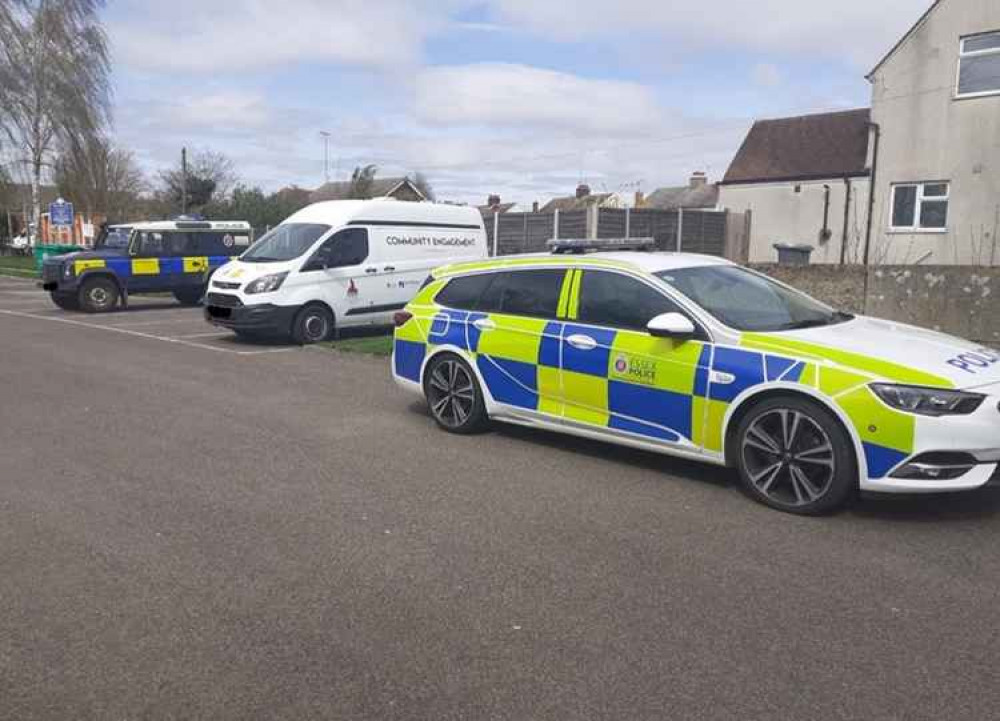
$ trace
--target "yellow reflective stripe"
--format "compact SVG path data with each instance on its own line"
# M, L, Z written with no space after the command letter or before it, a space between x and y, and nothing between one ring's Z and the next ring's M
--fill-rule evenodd
M144 259L133 259L131 262L131 271L133 275L158 275L160 272L160 264L158 258L146 258Z
M576 269L573 273L573 278L570 290L568 314L569 319L574 320L578 319L579 305L579 296L582 271Z
M479 338L477 352L495 358L516 361L527 364L536 365L538 361L540 345L548 320L494 314L488 316L496 325L496 329L483 331Z
M208 257L183 257L183 273L199 273L204 272L208 269L209 263Z
M851 420L862 441L897 450L908 454L913 452L916 422L916 416L891 409L877 399L866 385L837 399L837 403Z
M575 275L578 271L574 270L570 270L565 275L561 289L557 312L557 318L564 318L567 316L571 290Z
M105 260L97 259L93 259L89 260L75 260L73 265L75 274L79 275L86 271L86 270L98 268L105 268L106 264Z
M766 334L749 333L743 335L740 344L744 347L773 352L780 352L806 358L828 360L843 366L850 370L868 373L876 377L903 383L935 387L954 388L954 383L947 378L918 370L893 362L812 343L784 338Z

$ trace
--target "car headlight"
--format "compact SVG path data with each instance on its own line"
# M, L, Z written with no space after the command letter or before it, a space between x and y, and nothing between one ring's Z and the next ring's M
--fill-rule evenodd
M288 271L269 275L257 279L247 285L244 292L248 294L254 294L272 292L280 288L288 274Z
M73 265L70 261L63 264L62 273L63 278L66 279L73 277Z
M971 414L980 407L986 397L980 394L958 391L892 384L875 383L870 385L871 390L884 402L891 407L912 413L930 416L963 415Z

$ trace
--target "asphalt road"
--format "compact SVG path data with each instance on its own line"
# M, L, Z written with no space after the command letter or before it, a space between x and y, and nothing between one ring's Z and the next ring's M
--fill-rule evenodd
M503 427L480 437L453 437L437 431L419 403L392 385L386 360L322 351L243 344L204 325L198 312L162 300L101 318L57 311L28 283L0 279L0 719L288 718L367 719L988 719L999 708L1000 492L923 499L866 500L845 514L817 521L786 516L751 503L716 469L549 434Z

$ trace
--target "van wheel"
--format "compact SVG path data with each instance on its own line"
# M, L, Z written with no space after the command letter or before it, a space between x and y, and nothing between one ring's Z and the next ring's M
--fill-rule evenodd
M423 387L430 411L436 423L445 430L453 433L466 435L484 431L489 422L482 393L474 373L465 361L453 354L442 354L432 359L425 372Z
M76 294L63 292L52 292L50 296L54 304L58 307L64 310L79 310L80 306L79 302L79 298Z
M173 294L177 301L184 305L191 306L198 305L204 295L204 288L199 287L197 288L189 288L174 290Z
M837 419L827 410L808 400L788 396L768 399L753 407L742 420L736 434L739 474L743 490L752 498L779 510L800 515L820 515L832 512L844 506L857 494L857 465L851 440Z
M107 277L95 277L84 282L79 292L79 306L88 313L97 313L110 311L116 306L119 296L117 285Z
M305 307L297 314L293 322L291 333L293 341L301 345L318 343L326 340L331 337L334 326L334 318L332 313L324 306L317 304L312 304Z

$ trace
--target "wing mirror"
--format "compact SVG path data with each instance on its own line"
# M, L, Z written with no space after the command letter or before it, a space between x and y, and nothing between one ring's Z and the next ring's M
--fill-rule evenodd
M684 340L692 338L696 333L696 328L690 319L680 313L672 312L659 315L650 320L646 327L651 336L666 338L680 339Z

